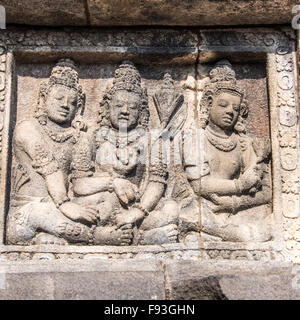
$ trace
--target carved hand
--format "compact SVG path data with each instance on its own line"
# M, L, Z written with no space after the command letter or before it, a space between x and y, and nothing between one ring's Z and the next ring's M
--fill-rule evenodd
M123 225L132 224L133 224L139 221L144 218L144 212L141 210L137 208L133 208L128 211L128 212L121 214L116 217L117 226L119 227Z
M115 178L117 179L114 179L113 184L114 190L120 201L120 202L126 206L130 203L134 201L135 201L137 192L138 192L138 188L133 184L127 180L119 178Z
M253 190L253 187L257 189L261 186L261 177L256 167L249 169L238 179L239 186L240 184L241 191L247 191L251 189Z
M96 223L99 216L97 209L91 206L87 206L85 207L69 201L64 203L60 206L60 211L67 217L74 221L83 223L88 224L92 224Z
M212 195L211 198L212 202L214 202L210 205L210 209L215 213L217 213L226 212L233 213L233 199L232 197L228 197L226 196L220 197L216 195Z

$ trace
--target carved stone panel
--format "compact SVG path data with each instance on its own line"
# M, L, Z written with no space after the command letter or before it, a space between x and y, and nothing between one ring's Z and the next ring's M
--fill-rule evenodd
M299 132L294 40L289 30L258 29L254 32L243 30L190 31L152 30L87 32L25 31L13 29L0 34L9 56L7 60L4 48L0 58L0 130L3 134L5 156L2 160L1 182L3 199L1 218L2 243L0 256L4 259L39 259L44 255L49 259L103 257L114 258L176 258L274 260L287 259L299 261Z

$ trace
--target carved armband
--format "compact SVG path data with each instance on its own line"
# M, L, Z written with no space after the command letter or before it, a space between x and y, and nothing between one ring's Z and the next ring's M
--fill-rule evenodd
M53 155L48 152L45 147L39 144L38 143L35 147L34 154L32 162L32 167L40 174L44 177L53 173L59 170L59 166Z
M114 179L112 178L110 178L108 186L108 190L110 193L114 192L114 183L113 185Z
M165 166L161 164L159 164L151 166L150 171L150 181L163 183L164 184L166 183L167 177L168 174L166 170L166 166Z
M71 177L71 179L75 178L79 178L91 176L93 175L94 164L92 160L92 151L88 144L88 141L84 141L87 143L81 143L76 145L74 151L72 159L71 168L72 172Z

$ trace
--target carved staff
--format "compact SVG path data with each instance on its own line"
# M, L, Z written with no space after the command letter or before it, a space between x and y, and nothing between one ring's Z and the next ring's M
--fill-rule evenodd
M187 109L185 104L183 104L184 100L184 97L180 90L174 86L174 81L169 73L165 73L163 80L163 84L161 88L158 92L154 94L153 98L158 114L161 124L161 128L162 130L158 137L162 137L166 132L168 136L174 137L178 131L182 128L187 116Z

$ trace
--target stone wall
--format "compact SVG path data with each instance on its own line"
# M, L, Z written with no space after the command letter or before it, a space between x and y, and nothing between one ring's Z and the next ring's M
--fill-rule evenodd
M299 299L298 264L300 260L300 210L299 187L300 179L299 106L297 34L290 26L275 26L290 23L293 1L280 2L281 15L270 14L278 11L278 2L202 2L201 11L198 1L192 1L174 14L174 1L160 1L132 3L130 14L128 3L117 10L113 2L85 1L56 6L56 16L52 12L54 3L44 5L43 18L23 1L24 15L15 11L21 3L5 2L9 23L40 26L10 26L0 34L0 299L262 299ZM252 24L254 17L257 24L271 24L267 27L217 27L228 25ZM62 29L45 26L65 25ZM107 28L94 28L103 25L115 26ZM189 21L183 18L189 12ZM250 4L253 16L249 16Z

